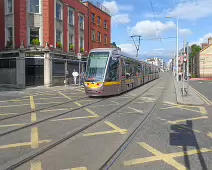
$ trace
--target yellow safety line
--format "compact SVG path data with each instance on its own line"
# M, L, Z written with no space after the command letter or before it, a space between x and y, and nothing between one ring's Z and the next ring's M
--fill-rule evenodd
M35 109L34 97L32 96L30 96L30 105L32 110L36 110Z
M183 165L174 160L173 158L178 157L180 157L190 155L198 154L206 152L212 152L212 149L204 148L198 150L196 149L188 151L187 152L186 154L183 152L172 153L168 154L164 154L160 152L143 142L139 143L138 144L147 150L155 155L156 156L152 156L143 158L134 159L129 161L125 161L124 164L125 165L130 166L128 165L133 165L145 163L156 161L158 161L162 160L168 164L173 166L175 168L181 170L186 170L186 167Z
M28 123L25 123L21 124L10 124L4 125L0 125L0 128L8 127L19 126L23 126L27 124Z
M99 115L87 108L84 108L84 109L95 117L99 117Z
M31 148L38 148L39 146L38 130L37 127L32 127L31 132Z
M42 112L48 112L59 111L72 110L72 108L66 108L62 109L54 109L39 111Z
M0 114L0 116L5 116L18 114L20 113L2 113L4 114Z
M73 99L64 94L60 92L57 92L66 98L70 100L71 100Z
M108 121L105 121L106 124L111 127L118 132L120 132L122 134L126 134L127 132L127 130L126 129L122 129Z
M24 143L19 143L4 145L0 146L0 149L5 149L18 147L25 146L30 146L31 144L31 142L22 142ZM51 142L51 140L42 140L38 142L40 143L39 144Z
M31 169L29 170L42 170L41 162L40 161L36 161L36 162L31 161Z
M197 95L207 104L210 105L212 105L212 102L206 97L198 91L196 89L192 88Z
M94 118L97 116L87 116L83 117L79 117L65 118L61 119L49 120L52 121L59 121L72 120L83 119L90 118Z
M172 121L168 121L169 124L175 124L180 122L184 122L188 120L193 120L206 119L209 117L207 116L201 116L203 117L198 117L185 119L178 120Z
M85 167L79 167L75 168L71 168L71 170L87 170L87 168Z
M26 106L30 104L21 104L19 105L12 105L0 106L0 108L4 108L13 107L17 107Z

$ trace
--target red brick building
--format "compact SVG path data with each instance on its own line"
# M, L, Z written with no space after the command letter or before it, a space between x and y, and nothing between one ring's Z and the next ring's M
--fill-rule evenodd
M15 85L23 87L27 85L47 85L45 86L59 85L63 84L65 75L68 70L69 74L75 69L78 69L79 63L77 56L77 53L82 53L82 56L85 60L90 50L91 49L97 47L110 47L110 33L111 35L110 22L110 15L104 11L108 11L100 5L93 5L88 2L83 2L80 0L0 0L0 18L1 22L0 33L0 77L5 77L0 80L0 85L3 84ZM100 26L92 24L91 23L92 12L101 18ZM95 30L97 38L92 40L92 30ZM98 23L98 19L94 20ZM4 76L9 74L9 76Z
M105 7L98 3L96 3L95 4L93 0L91 4L88 0L86 3L85 1L85 5L88 6L89 24L89 49L98 48L102 48L100 47L106 48L110 48L111 46L111 17L108 10Z

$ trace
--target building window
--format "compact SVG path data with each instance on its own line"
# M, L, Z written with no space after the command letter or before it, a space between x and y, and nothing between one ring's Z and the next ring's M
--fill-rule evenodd
M101 42L101 34L102 33L98 32L98 42Z
M9 14L13 12L13 7L12 0L7 0L7 14Z
M82 38L80 38L80 51L81 53L84 52L84 39Z
M96 14L92 13L92 22L95 23L95 15Z
M104 20L104 28L107 28L107 22L108 21Z
M30 11L28 12L33 13L39 13L39 5L40 1L39 3L40 0L29 0L29 9Z
M95 41L95 30L92 30L92 41Z
M39 27L30 27L30 44L35 45L40 45L39 38Z
M74 49L74 35L73 34L69 34L69 50L73 51Z
M62 5L61 4L57 2L56 5L56 19L61 20L62 20Z
M7 41L6 45L7 47L11 47L13 44L13 32L12 27L8 27L7 30Z
M104 38L104 44L107 44L107 35L105 33Z
M101 23L101 19L98 15L98 24L100 27Z
M74 25L74 11L71 9L69 9L69 24Z
M80 16L80 29L84 29L84 17L82 16Z
M56 34L56 43L60 42L61 44L61 31L58 31L57 29Z
M62 37L61 39L62 35L61 31L57 30L56 31L56 48L62 48Z

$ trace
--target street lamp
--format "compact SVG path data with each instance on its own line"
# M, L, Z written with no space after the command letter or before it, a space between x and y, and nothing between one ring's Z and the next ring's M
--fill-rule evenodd
M179 39L178 41L179 37L179 25L178 18L175 18L177 23L177 28L176 32L177 30L176 35L177 33L176 38L176 77L177 75L176 79L177 83L179 81L179 77L178 66L178 60L179 52L178 54L179 48ZM166 18L173 18L175 17L166 16Z

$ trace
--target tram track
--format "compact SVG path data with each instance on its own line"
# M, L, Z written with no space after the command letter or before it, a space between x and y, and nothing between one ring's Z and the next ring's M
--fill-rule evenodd
M39 149L38 149L35 151L33 151L28 154L22 156L23 158L24 159L19 159L12 164L8 165L5 169L10 170L10 169L14 169L20 166L38 156L53 148L66 141L70 139L87 129L93 126L99 122L102 121L111 115L116 113L119 110L125 107L130 104L134 101L139 98L147 92L157 84L161 79L155 80L156 82L140 94L134 97L127 102L121 105L117 108L108 113L100 118L88 124L83 127L81 127L77 130L57 140L56 140L43 148ZM28 126L28 127L36 124L41 123L41 122L36 122L34 123ZM87 105L76 109L78 110L88 106L88 105ZM69 113L71 112L65 112L67 113L62 113L64 114ZM24 127L20 128L17 129L23 129ZM94 104L95 103L91 103L90 105ZM48 120L51 119L53 118L48 118ZM43 121L47 121L46 120L42 120L43 123ZM5 135L9 133L5 133L4 135ZM101 100L102 101L107 99L105 99ZM58 116L58 115L56 116L57 118ZM55 116L53 117L55 118ZM16 129L15 131L17 131Z
M158 98L151 109L150 110L145 116L143 120L142 120L134 130L126 139L118 148L105 162L99 169L102 170L109 170L111 167L117 160L126 149L131 143L136 136L142 129L143 127L150 117L159 103L162 98L165 91L166 90L163 90ZM166 89L165 87L164 89Z

